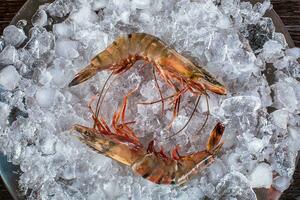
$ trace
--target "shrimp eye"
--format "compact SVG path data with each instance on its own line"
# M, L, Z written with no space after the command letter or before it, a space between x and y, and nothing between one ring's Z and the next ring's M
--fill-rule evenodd
M193 72L195 71L191 72L189 75L189 78L193 80L193 79L197 79L197 78L201 77L201 74L197 72Z

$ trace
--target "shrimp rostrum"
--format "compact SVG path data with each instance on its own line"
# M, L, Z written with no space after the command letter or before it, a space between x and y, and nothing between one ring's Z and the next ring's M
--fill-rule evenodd
M178 152L179 147L178 146L171 152L171 156L167 156L162 149L160 151L156 151L154 147L154 141L150 142L146 150L123 118L125 110L126 104L125 102L118 112L115 112L112 122L112 127L109 127L103 118L93 116L96 125L95 128L91 128L80 125L74 125L74 129L82 135L81 140L91 148L100 153L130 167L135 173L152 182L159 184L182 184L188 181L193 175L209 166L214 160L222 145L221 138L225 129L221 123L219 123L215 126L210 135L205 150L185 155L180 155Z

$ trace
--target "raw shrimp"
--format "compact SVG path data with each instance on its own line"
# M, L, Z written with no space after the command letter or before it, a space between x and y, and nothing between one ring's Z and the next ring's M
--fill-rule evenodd
M205 91L210 91L222 95L226 94L226 88L201 66L195 64L185 57L181 55L158 38L152 35L144 33L134 33L127 35L118 37L114 42L103 51L98 54L92 59L91 63L77 74L74 79L70 82L69 87L74 86L87 80L92 77L98 72L104 70L112 70L115 75L128 69L138 60L144 60L149 63L151 63L157 68L161 75L163 77L173 86L172 80L173 78L185 83L190 90L202 93Z
M206 146L205 150L185 155L179 155L178 151L179 147L177 146L172 152L170 157L165 154L162 149L160 151L156 151L154 147L154 141L150 142L147 149L145 149L130 127L128 125L135 122L125 122L125 115L127 100L127 96L125 96L123 105L118 112L115 112L112 123L112 127L109 127L103 118L96 116L93 111L93 118L96 125L95 128L91 128L80 125L74 125L74 129L79 132L82 136L81 140L90 147L98 152L119 162L128 166L137 174L157 184L182 184L188 181L191 177L211 164L222 146L221 138L224 131L224 126L220 123L217 124L211 133Z

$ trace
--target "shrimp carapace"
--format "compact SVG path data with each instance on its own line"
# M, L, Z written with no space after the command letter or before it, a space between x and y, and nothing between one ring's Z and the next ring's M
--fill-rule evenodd
M93 113L93 117L95 124L95 128L91 128L80 125L74 125L74 129L79 132L82 136L81 140L91 148L102 154L130 167L137 174L157 184L182 184L189 180L194 175L208 166L213 162L216 155L220 150L223 143L221 140L224 130L224 126L220 123L217 124L210 134L205 150L185 155L180 155L178 152L178 146L173 150L170 157L165 154L162 150L156 151L154 147L154 141L150 142L147 149L143 147L143 146L132 130L126 122L124 114L126 107L127 96L126 96L122 107L120 107L118 112L115 112L112 122L112 127L109 127L103 118L96 116L94 111Z

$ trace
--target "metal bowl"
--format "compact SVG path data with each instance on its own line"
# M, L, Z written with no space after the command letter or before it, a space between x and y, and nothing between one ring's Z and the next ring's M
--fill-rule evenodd
M19 177L22 172L19 167L7 161L7 157L0 153L0 174L3 180L9 191L15 200L21 200L26 198L19 189L18 184ZM24 29L27 34L29 30L32 27L31 20L32 17L38 9L40 5L52 2L52 0L28 0L18 12L11 22L11 24L17 24L19 20L25 20L28 22ZM280 32L284 34L286 40L290 48L295 46L293 41L291 37L280 18L273 9L266 12L266 17L270 17L273 21L276 31L276 32ZM279 199L281 193L277 191L273 190L268 190L263 188L261 189L257 189L255 190L258 200L271 199ZM262 0L251 0L252 3L260 2ZM266 67L273 67L270 64ZM274 79L271 76L270 79Z

